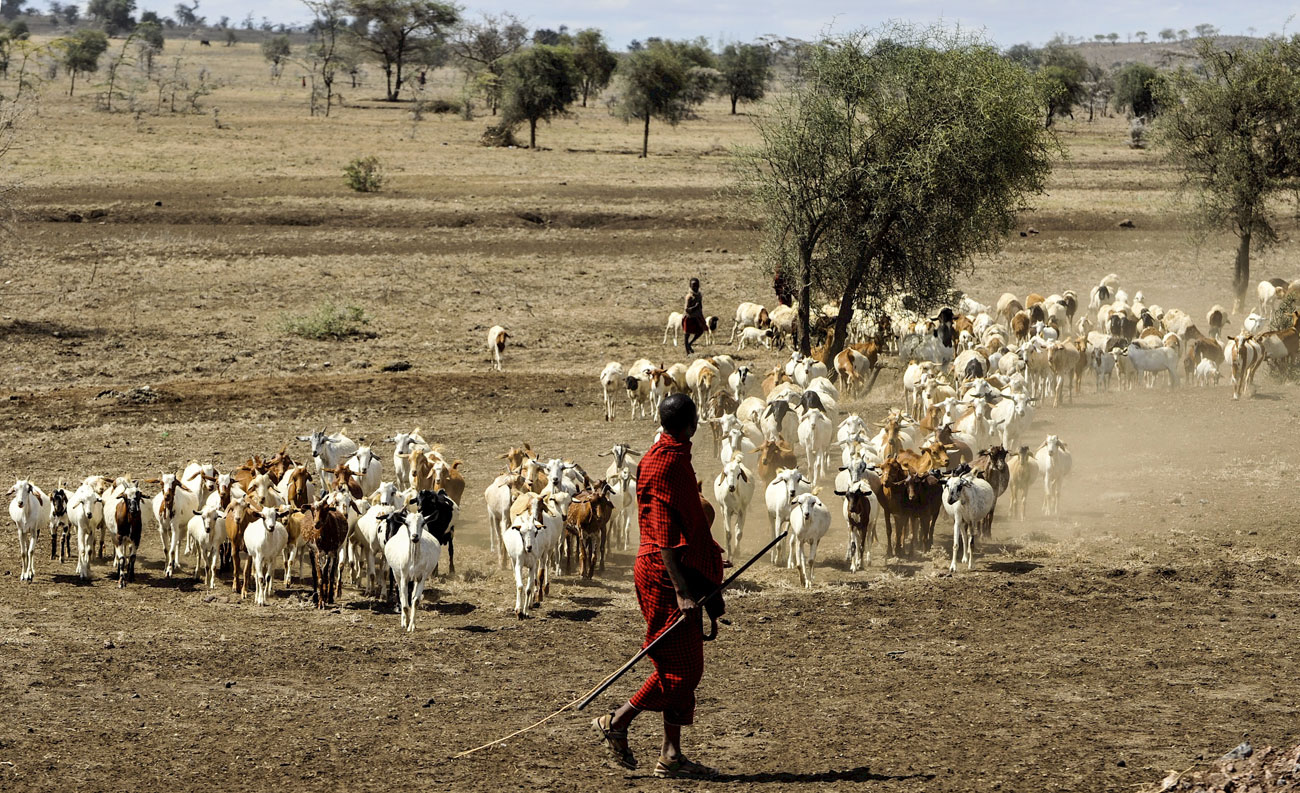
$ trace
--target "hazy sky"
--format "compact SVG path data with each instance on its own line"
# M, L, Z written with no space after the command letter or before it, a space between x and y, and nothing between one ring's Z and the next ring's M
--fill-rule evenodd
M943 22L982 31L1001 47L1026 40L1040 45L1057 32L1080 36L1116 32L1123 37L1143 29L1154 38L1161 28L1190 29L1201 23L1213 24L1226 34L1248 34L1251 27L1260 33L1300 30L1300 19L1287 27L1288 19L1300 11L1300 2L1252 0L1243 4L1195 0L1189 2L1112 0L1048 2L1041 0L976 0L944 3L931 0L886 0L882 2L852 2L848 0L725 0L718 2L687 0L503 0L498 4L462 2L468 15L509 10L524 19L530 27L599 27L615 47L623 48L629 40L649 37L688 38L703 35L711 40L746 41L767 33L811 39L828 30L845 32L895 19L921 23ZM251 11L259 22L264 15L275 22L303 22L309 17L298 0L201 0L199 12L213 22L224 14L240 21ZM170 15L174 2L138 0L138 6Z

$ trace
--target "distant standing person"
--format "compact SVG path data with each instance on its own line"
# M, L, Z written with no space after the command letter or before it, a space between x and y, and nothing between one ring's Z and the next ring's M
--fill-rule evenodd
M698 278L691 278L689 282L690 291L686 297L683 320L684 343L687 354L693 354L692 341L698 340L706 331L706 321L702 306L702 297Z

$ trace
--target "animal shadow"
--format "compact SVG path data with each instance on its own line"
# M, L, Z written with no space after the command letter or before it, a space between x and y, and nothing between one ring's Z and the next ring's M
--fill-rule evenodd
M71 574L54 574L53 579L56 584L68 584L80 586L93 586L93 580L82 580L79 575Z
M443 615L460 616L467 615L475 611L477 607L469 603L444 603L438 602L429 605L431 610Z
M547 613L547 617L554 618L563 619L576 622L588 622L598 616L599 612L593 609L583 608L572 610L552 610Z
M990 562L987 566L988 571L998 573L1004 573L1012 575L1022 575L1042 567L1043 565L1037 563L1026 561L1000 562Z

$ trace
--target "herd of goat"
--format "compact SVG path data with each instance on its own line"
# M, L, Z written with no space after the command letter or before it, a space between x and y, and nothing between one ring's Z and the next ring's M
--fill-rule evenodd
M1264 360L1294 360L1300 311L1281 330L1264 330L1293 284L1262 282L1259 304L1236 337L1224 336L1229 314L1217 305L1207 315L1209 334L1202 334L1184 312L1146 304L1140 291L1130 300L1112 274L1092 289L1084 315L1074 294L1002 296L992 308L962 297L930 318L894 304L883 317L854 316L848 345L828 362L796 352L782 365L757 373L728 355L701 356L689 364L609 363L600 374L606 419L613 420L622 394L633 416L652 417L670 392L694 396L722 467L712 483L713 504L700 492L710 521L720 512L720 535L728 555L738 551L751 502L760 483L772 536L789 529L789 541L772 550L772 562L797 569L801 584L811 588L818 545L831 526L831 508L821 494L828 483L842 500L850 571L869 565L882 514L887 558L929 551L937 518L945 512L954 521L950 572L963 560L970 570L974 538L990 536L998 499L1009 490L1012 514L1023 519L1030 485L1043 481L1043 514L1059 516L1062 485L1073 465L1068 445L1053 434L1032 449L1025 443L1038 404L1072 399L1090 372L1099 391L1166 373L1176 387L1180 370L1206 383L1228 362L1237 398L1253 381L1254 372ZM179 572L183 553L194 556L194 574L212 588L228 569L232 588L263 606L273 590L277 563L288 586L308 558L316 605L327 608L341 592L345 578L369 596L396 600L403 629L412 630L424 585L443 559L454 574L454 532L466 484L456 461L425 441L418 430L393 435L392 480L374 449L323 429L297 439L310 445L312 467L293 461L286 446L225 473L198 461L152 480L89 476L77 487L43 491L26 479L11 487L10 515L18 529L23 580L33 580L39 533L50 530L51 558L75 557L78 576L91 579L90 559L112 540L113 573L120 587L132 581L147 512L159 534L166 576ZM523 619L549 593L549 575L602 572L610 545L628 548L636 522L636 450L620 442L604 453L612 461L599 480L571 460L543 459L526 443L501 455L507 466L484 490L492 551L515 576L514 612ZM840 401L870 392L890 352L902 363L903 404L873 428L857 414L841 415ZM731 341L770 347L792 337L794 308L742 303L736 311ZM508 332L496 325L487 333L494 369L501 369ZM140 485L157 486L149 498Z

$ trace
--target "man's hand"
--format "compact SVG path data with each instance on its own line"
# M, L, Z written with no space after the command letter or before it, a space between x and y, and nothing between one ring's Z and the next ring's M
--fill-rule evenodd
M676 595L678 609L683 612L698 608L698 604L691 596L678 592Z

